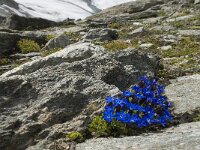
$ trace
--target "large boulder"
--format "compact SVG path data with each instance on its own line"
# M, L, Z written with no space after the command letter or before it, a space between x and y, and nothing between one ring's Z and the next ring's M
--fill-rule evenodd
M97 111L101 110L105 96L115 94L128 87L136 81L138 77L145 74L154 75L157 66L158 58L153 55L142 52L132 49L128 49L113 53L106 53L103 48L89 43L80 43L71 45L60 51L49 56L27 63L0 76L0 149L4 149L9 150L14 149L18 150L28 148L37 150L42 149L49 149L53 147L56 140L64 138L69 131L76 130L80 130L84 129L92 114Z
M166 87L166 95L169 99L169 101L173 102L174 108L174 113L176 117L180 118L180 120L178 121L183 122L192 121L192 118L198 113L200 113L200 92L199 88L200 82L200 76L199 74L195 74L195 75L180 77L174 80L171 80L171 84Z

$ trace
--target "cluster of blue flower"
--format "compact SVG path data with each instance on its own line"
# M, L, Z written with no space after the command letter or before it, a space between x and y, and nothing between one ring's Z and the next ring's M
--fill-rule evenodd
M111 97L105 97L106 105L104 109L103 116L104 120L109 123L114 119L117 121L124 123L128 125L130 124L134 124L135 126L140 128L145 127L151 125L159 125L166 126L167 122L171 122L172 120L172 116L169 110L170 106L171 108L171 103L167 102L166 97L163 95L164 91L164 87L158 83L156 79L149 79L145 76L141 77L137 85L133 85L130 90L125 91L121 94L117 96Z

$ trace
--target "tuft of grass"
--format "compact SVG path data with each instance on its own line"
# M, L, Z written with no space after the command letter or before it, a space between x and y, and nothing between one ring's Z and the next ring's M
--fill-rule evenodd
M108 23L107 27L110 28L116 29L120 29L121 25L119 23L115 22L111 22L109 23Z
M185 22L181 21L173 21L169 23L171 24L169 25L172 25L174 27L179 28L179 29L184 27L185 26Z
M200 44L197 42L196 42L194 38L190 37L187 37L183 38L179 41L173 45L172 44L172 49L165 51L162 52L162 56L165 57L178 57L183 56L192 57L197 55L200 51Z
M17 44L18 49L19 47L20 52L25 53L35 52L39 52L41 48L40 48L39 44L32 40L28 39L22 39L18 41Z
M114 41L109 42L107 43L103 43L105 44L101 45L109 51L115 51L122 50L128 48L129 45L125 42L123 41L116 40Z
M122 135L134 135L140 132L140 130L136 130L132 128L126 128L128 127L124 124L118 121L114 120L111 121L113 122L108 123L101 117L103 116L95 116L90 124L89 123L88 130L89 132L92 136L97 137L105 137L109 136L118 137Z
M200 114L197 115L197 116L193 118L193 121L196 122L200 121Z
M54 49L46 50L42 51L42 56L44 57L56 52L62 49L60 48L52 48Z
M89 123L88 130L89 132L96 137L105 136L109 134L109 131L108 126L106 121L102 119L102 116L96 116L96 118L95 116L90 124Z
M160 10L158 13L158 17L159 16L161 17L166 16L166 12L164 10Z
M46 35L45 40L45 41L49 41L51 39L55 38L56 36L52 34L48 34L50 35Z
M10 60L7 58L0 58L0 65L6 65L10 63Z
M191 26L190 29L195 30L200 30L200 26Z
M75 141L79 142L84 141L84 137L83 136L80 132L75 131L68 133L66 136L66 138L70 141Z
M64 34L68 36L71 40L76 41L78 41L81 37L78 33L70 32L65 32Z

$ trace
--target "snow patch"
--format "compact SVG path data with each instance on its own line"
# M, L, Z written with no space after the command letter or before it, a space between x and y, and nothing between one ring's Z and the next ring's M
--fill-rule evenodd
M112 6L131 1L135 1L133 0L13 0L19 4L19 10L17 10L13 8L8 8L11 10L15 12L16 14L24 16L38 17L54 21L62 21L68 18L79 19L83 19L97 12L95 11L98 9L102 10ZM97 9L94 9L95 6Z

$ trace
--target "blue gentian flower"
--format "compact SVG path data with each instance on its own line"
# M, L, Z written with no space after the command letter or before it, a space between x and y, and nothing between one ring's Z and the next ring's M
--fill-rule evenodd
M140 128L149 126L153 124L154 125L161 125L165 127L167 123L172 121L172 116L169 110L169 109L172 105L171 103L167 101L166 97L163 95L164 91L164 87L158 83L156 79L149 80L146 76L140 78L140 80L137 85L133 85L130 90L127 90L121 93L122 94L118 97L112 97L110 96L105 98L106 105L104 109L103 115L103 119L109 123L114 119L125 124L133 124L137 127Z
M138 86L134 85L134 87L133 85L131 89L135 91L136 92L140 92L140 88Z
M123 96L128 97L130 97L132 94L133 93L129 91L126 91L122 92Z
M109 96L105 98L106 103L111 103L115 100L110 96Z

